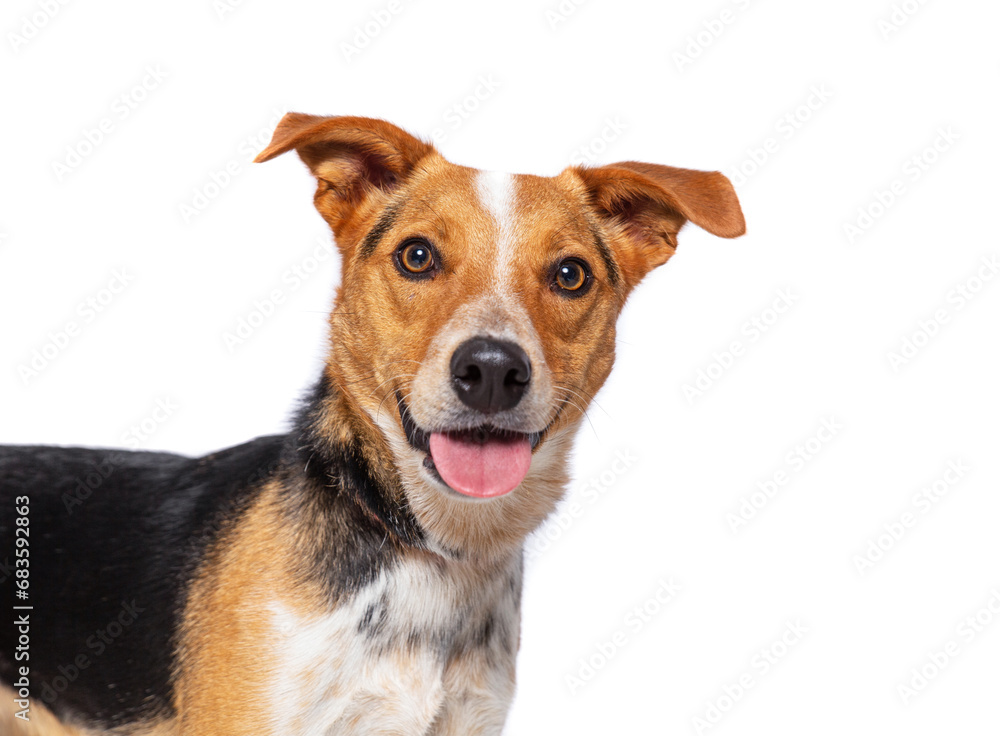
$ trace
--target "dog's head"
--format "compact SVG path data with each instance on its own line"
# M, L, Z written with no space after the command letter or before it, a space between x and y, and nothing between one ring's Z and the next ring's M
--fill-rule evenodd
M553 508L563 491L568 444L590 401L607 378L614 358L616 320L629 292L653 268L666 262L675 250L677 233L688 220L722 238L744 233L743 215L731 184L722 174L632 162L596 167L573 167L552 178L485 172L449 163L430 145L383 121L356 117L321 117L292 113L285 116L258 162L295 149L319 181L313 202L332 229L342 256L342 281L331 322L333 342L327 372L359 417L389 447L410 507L423 528L441 547L491 553L517 545Z

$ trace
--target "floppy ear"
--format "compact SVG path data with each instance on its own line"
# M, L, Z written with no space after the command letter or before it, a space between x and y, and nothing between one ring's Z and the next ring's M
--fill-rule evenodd
M580 167L575 170L586 186L591 205L619 245L617 255L630 283L634 285L651 269L666 262L676 249L676 235L686 222L690 221L717 236L731 238L745 234L745 222L735 191L728 178L718 172L706 172L638 162L623 162L595 168Z
M323 117L298 113L288 113L280 121L267 148L256 157L255 162L265 162L294 148L318 180L315 205L337 234L354 209L373 193L391 191L409 175L419 160L434 151L433 147L386 121L370 118L346 116Z

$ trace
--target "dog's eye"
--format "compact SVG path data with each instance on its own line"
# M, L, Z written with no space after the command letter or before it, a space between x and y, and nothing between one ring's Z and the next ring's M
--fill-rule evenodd
M582 296L589 288L592 278L587 264L575 258L567 258L558 263L555 268L552 279L554 289L567 296Z
M397 266L403 275L423 276L430 275L435 266L434 253L429 243L422 239L416 238L404 242L396 252L396 260Z

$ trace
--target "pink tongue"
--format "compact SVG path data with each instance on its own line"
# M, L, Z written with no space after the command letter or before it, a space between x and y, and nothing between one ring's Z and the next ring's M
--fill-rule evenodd
M499 496L511 491L523 480L531 464L531 445L527 438L491 439L481 443L463 435L432 433L430 437L430 453L439 474L451 488L465 495L484 498Z

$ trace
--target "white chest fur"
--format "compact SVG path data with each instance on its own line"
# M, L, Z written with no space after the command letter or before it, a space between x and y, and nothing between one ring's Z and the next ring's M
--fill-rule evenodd
M275 640L280 643L274 679L271 733L289 736L377 733L407 734L456 733L460 723L464 733L498 733L513 690L513 667L519 628L520 564L510 565L489 575L455 563L438 564L425 559L404 560L327 613L304 615L279 602L269 603ZM497 712L495 717L481 728L449 710L472 700L482 712Z

